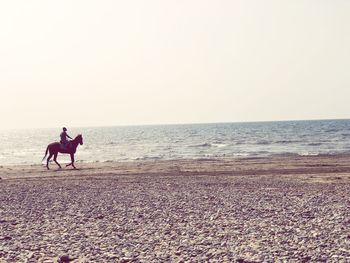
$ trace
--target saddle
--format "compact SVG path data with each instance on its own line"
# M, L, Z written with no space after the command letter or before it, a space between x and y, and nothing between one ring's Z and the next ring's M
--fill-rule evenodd
M61 140L60 145L61 150L68 151L71 147L71 142L69 142L63 143Z

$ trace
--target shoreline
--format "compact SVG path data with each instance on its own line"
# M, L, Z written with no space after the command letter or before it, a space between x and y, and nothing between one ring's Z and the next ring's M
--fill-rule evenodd
M176 175L178 172L183 174L192 176L202 174L242 176L257 175L275 175L322 174L340 173L343 174L350 173L350 154L339 154L335 155L299 156L248 157L240 158L210 158L188 159L158 160L116 161L94 162L76 162L77 169L75 170L70 167L66 168L64 162L61 163L63 168L60 170L54 162L50 162L50 170L46 169L45 164L40 164L0 165L0 177L2 180L11 179L17 179L67 176L67 175L78 176L98 176L99 174L130 175L144 174L146 173Z
M165 162L174 161L203 161L207 160L209 161L213 160L218 161L223 160L232 160L261 159L289 158L311 158L316 157L343 158L350 157L350 150L349 152L333 153L310 153L306 154L286 152L287 153L274 153L263 155L246 155L224 156L212 156L208 157L204 156L203 157L183 158L160 158L156 157L142 158L130 159L112 160L79 160L79 153L75 156L78 158L75 163L91 164L98 163L127 163L148 162L152 162L161 161L159 162L167 161ZM44 165L43 161L40 165L40 161L36 162L30 163L23 162L19 163L0 163L0 167L6 167L21 166L19 167L31 166ZM67 159L60 162L62 164L66 164L71 162ZM68 156L66 155L58 155L61 156Z

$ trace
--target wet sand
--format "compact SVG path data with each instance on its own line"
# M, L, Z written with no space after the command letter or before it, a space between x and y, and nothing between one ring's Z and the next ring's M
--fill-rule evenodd
M118 163L77 163L78 170L67 169L58 170L53 162L49 171L42 165L24 166L0 166L0 262L57 262L58 258L65 255L75 262L350 262L350 155L333 156L301 157L294 156L284 157L240 159L157 161Z

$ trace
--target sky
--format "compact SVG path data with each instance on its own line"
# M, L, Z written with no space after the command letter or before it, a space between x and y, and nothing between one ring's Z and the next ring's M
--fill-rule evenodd
M95 126L256 121L315 119L350 118L350 1L346 0L193 0L160 0L100 1L79 0L57 1L25 1L0 1L0 128L23 128Z

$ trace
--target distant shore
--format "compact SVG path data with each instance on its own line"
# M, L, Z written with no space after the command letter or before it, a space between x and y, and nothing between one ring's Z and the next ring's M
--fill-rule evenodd
M272 262L280 260L303 262L337 262L350 260L350 237L348 232L350 213L348 205L350 201L350 155L328 155L324 156L280 156L265 158L211 159L189 160L88 163L77 163L77 171L70 168L58 170L53 162L49 171L43 165L20 165L0 166L0 198L1 202L0 217L0 262L52 262L65 255L77 262L246 262Z

